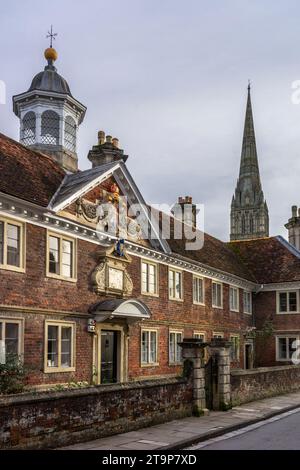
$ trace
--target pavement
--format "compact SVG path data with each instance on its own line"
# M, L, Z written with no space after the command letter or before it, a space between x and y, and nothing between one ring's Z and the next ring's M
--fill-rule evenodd
M196 444L185 450L208 450L212 451L221 450L300 450L300 408L297 409L289 411L263 421L248 426L239 430L227 433L224 435Z
M218 411L211 411L208 416L198 417L189 417L125 433L60 448L62 450L163 450L184 449L197 444L238 430L262 421L268 420L283 413L287 413L300 407L300 391L293 393L260 400L235 407L226 412Z

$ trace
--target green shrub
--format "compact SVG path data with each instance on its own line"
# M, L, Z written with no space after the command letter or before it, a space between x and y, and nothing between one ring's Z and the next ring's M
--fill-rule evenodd
M0 394L8 394L21 393L24 389L24 382L26 374L23 363L17 355L13 354L7 354L5 364L0 364Z

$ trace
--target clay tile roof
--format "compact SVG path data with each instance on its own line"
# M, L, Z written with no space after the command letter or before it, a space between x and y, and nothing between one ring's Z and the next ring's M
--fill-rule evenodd
M0 191L41 206L46 207L57 190L65 176L65 172L61 168L51 157L34 151L0 133Z
M287 282L300 281L300 252L293 247L283 237L280 236L244 241L229 242L228 246L235 254L239 256L242 261L255 278L259 284Z
M186 250L185 246L186 242L185 240L178 240L171 238L168 242L173 253L178 254L184 257L218 270L250 281L255 282L255 278L247 268L242 261L227 245L227 244L217 239L206 233L204 235L204 244L202 248L197 250Z
M230 274L255 283L255 278L236 253L227 246L227 243L221 241L206 233L204 235L204 244L201 249L193 250L187 250L186 247L187 240L185 238L177 239L174 236L174 218L164 213L163 217L170 218L170 238L167 239L168 244L173 254L189 260L198 262L208 267L213 268L224 273ZM156 217L161 228L162 212L158 215L152 207L152 215Z

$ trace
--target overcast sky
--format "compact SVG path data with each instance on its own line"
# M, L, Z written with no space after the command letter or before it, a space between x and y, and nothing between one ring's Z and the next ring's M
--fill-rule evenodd
M54 43L60 57L56 64L59 73L68 80L73 95L89 108L79 133L79 160L81 170L91 166L86 157L89 149L97 140L97 133L100 129L120 139L121 146L129 156L128 167L148 203L173 203L180 195L191 195L196 202L205 204L205 230L215 236L228 240L230 204L238 175L248 79L252 80L252 102L263 189L269 206L271 235L287 235L283 225L290 216L290 205L300 203L299 177L300 173L300 106L291 103L292 82L300 79L300 1L242 0L105 0L53 0L49 2L37 0L12 0L1 2L0 19L1 56L0 61L0 79L7 84L7 105L0 105L0 131L18 140L19 124L12 111L11 96L27 90L34 75L44 68L43 53L48 44L45 36L52 22L59 35Z

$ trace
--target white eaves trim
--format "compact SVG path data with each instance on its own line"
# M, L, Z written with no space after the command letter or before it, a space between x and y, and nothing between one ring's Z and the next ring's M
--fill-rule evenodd
M48 206L48 210L55 212L59 212L71 204L84 194L89 191L109 177L111 176L116 169L120 168L120 164L118 162L116 165L94 179L85 186L71 195L71 196L66 199L59 204L55 205L54 202L56 197L64 183L68 175L66 175L62 182L60 186L52 198Z

